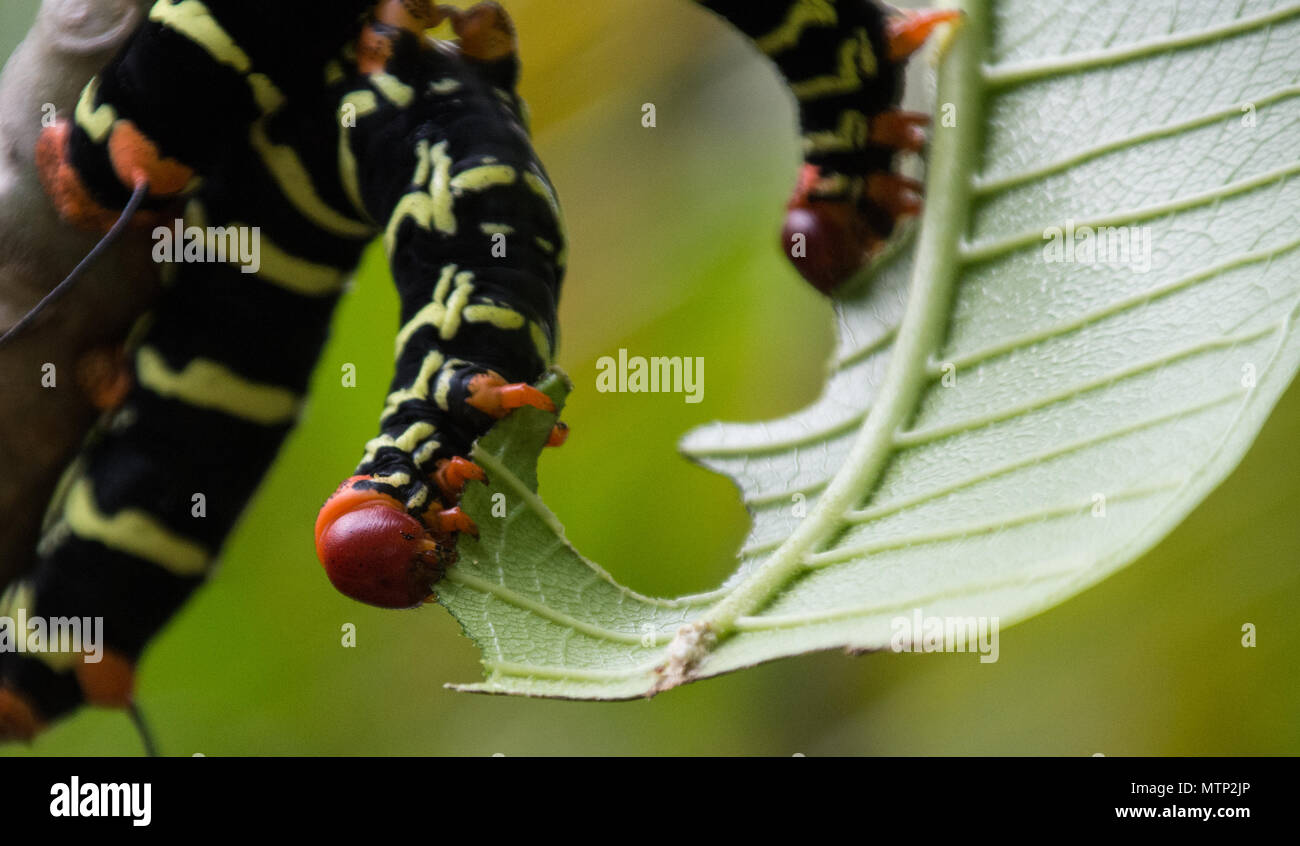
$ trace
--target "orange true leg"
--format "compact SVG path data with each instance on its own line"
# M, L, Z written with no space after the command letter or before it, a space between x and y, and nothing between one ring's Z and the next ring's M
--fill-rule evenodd
M479 533L476 523L458 507L450 508L426 512L425 521L433 533L447 533L464 532L477 537Z
M527 406L550 412L556 411L553 401L544 393L532 386L524 383L507 384L499 374L489 372L472 377L469 386L469 397L465 400L471 406L496 419L500 419L513 410ZM561 446L568 438L568 426L562 423L557 423L548 438L547 446Z
M507 384L502 376L493 372L475 375L469 382L469 396L466 401L471 406L496 419L502 418L512 410L526 406L534 407L547 412L555 412L555 405L549 397L533 386L523 383Z
M916 180L890 172L878 172L870 175L867 179L867 197L893 216L914 215L920 213L922 184Z
M961 12L954 10L917 10L913 11L902 11L889 19L886 32L889 49L889 59L896 62L904 60L919 49L938 25L957 19L961 16Z
M891 109L882 112L872 118L869 140L876 144L910 152L922 152L926 139L923 129L929 122L929 118L921 113Z
M557 422L552 429L545 446L552 447L557 447L561 446L567 441L570 431L569 426L562 422Z
M457 456L452 458L439 461L433 477L444 497L448 499L454 499L459 496L467 482L471 480L480 481L485 481L486 476L482 468L465 458Z

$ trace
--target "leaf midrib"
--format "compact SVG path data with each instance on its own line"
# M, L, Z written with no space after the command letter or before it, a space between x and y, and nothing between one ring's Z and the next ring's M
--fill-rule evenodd
M906 309L895 336L887 370L878 392L878 401L868 414L844 464L795 531L774 553L690 626L694 631L681 633L678 639L698 638L700 631L711 634L715 643L735 631L738 618L754 614L806 567L806 558L820 545L830 544L849 527L845 515L873 489L895 448L896 434L915 412L921 391L929 383L927 363L944 340L953 286L962 262L959 249L971 212L973 162L980 147L984 93L982 58L988 37L989 15L986 0L966 0L960 4L966 14L940 68L938 89L957 108L955 126L937 128L931 144L926 189L928 199L919 229Z

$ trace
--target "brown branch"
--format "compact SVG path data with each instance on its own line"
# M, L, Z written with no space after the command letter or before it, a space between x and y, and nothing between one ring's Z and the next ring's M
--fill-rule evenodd
M112 248L66 296L0 350L0 487L0 586L30 564L41 518L61 471L75 453L96 413L75 382L76 363L86 351L118 344L157 290L157 269L149 260L147 239L141 235ZM0 329L10 326L51 290L95 244L98 235L75 230L61 222L44 194L34 166L34 147L52 105L60 115L70 116L84 85L107 61L141 21L152 0L43 0L35 23L0 73ZM53 365L53 387L43 385Z

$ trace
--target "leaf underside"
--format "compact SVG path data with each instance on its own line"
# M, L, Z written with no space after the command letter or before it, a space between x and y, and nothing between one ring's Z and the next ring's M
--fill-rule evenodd
M1300 364L1300 340L1294 327L1300 296L1300 147L1300 3L1247 0L1142 4L1105 0L1080 13L1067 2L967 0L966 19L940 63L936 103L952 105L953 126L936 116L927 177L928 206L913 239L871 270L872 278L837 304L839 341L824 394L813 406L784 419L758 424L711 424L684 438L684 453L737 481L754 521L734 575L716 592L670 600L642 596L620 586L566 543L561 525L536 496L536 461L554 416L526 409L500 425L473 450L490 480L467 491L464 506L483 534L461 540L460 561L439 585L440 599L482 649L486 680L460 690L585 699L627 699L776 658L829 648L887 649L898 615L998 616L1003 627L1057 604L1129 563L1165 535L1237 465ZM1051 262L1044 253L1046 230L1135 226L1150 246L1149 263L1134 251L1127 263ZM562 402L568 382L556 373L544 388ZM505 493L506 517L490 516L497 493Z

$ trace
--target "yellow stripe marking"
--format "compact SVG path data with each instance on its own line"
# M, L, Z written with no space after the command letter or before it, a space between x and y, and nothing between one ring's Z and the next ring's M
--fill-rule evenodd
M422 485L413 495L409 497L405 505L408 510L414 511L422 509L428 499L429 493L429 489L426 485Z
M192 539L181 536L159 522L154 516L138 509L124 509L111 515L102 514L96 504L89 479L82 477L70 489L64 517L72 532L82 538L98 542L111 549L152 563L178 576L189 577L201 575L206 571L212 555L205 547Z
M368 219L369 215L360 194L359 177L356 160L350 146L350 132L353 127L344 123L344 111L350 104L357 120L369 115L378 110L378 100L374 92L367 90L359 90L348 93L340 103L339 116L341 129L339 141L339 168L341 181L346 195L356 211Z
M11 584L0 597L0 616L15 618L20 608L30 612L34 608L35 594L34 589L27 580L18 580Z
M386 252L391 260L394 251L396 238L401 225L408 217L423 229L435 228L446 235L456 235L457 224L453 211L453 199L450 189L450 169L453 162L446 153L447 142L441 142L431 150L427 150L427 143L422 141L417 150L418 161L412 184L422 187L427 180L431 183L428 191L414 190L406 194L398 201L385 230L384 240Z
M376 73L369 76L370 83L382 93L384 97L397 106L404 108L408 106L414 101L415 95L414 89L391 74L385 73Z
M261 73L252 73L247 76L247 80L252 92L255 102L264 114L268 114L280 108L285 103L285 97L269 77Z
M136 353L137 377L141 385L161 396L177 399L197 407L219 411L244 420L264 425L275 425L291 422L296 416L300 400L294 393L284 388L248 380L215 361L200 358L192 360L180 371L172 370L158 351L145 345Z
M257 277L285 289L307 296L327 296L339 292L343 287L347 274L332 266L315 263L286 252L270 241L264 234L260 236L261 265Z
M465 307L463 311L463 318L466 322L475 323L486 323L503 330L512 330L522 328L525 323L525 319L519 312L507 307L491 304L476 304Z
M450 182L451 189L457 195L467 192L480 192L498 186L512 185L516 180L517 174L515 169L507 165L497 164L492 164L470 168L455 175Z
M342 289L346 277L345 273L331 266L319 264L287 253L259 232L260 268L255 275L258 279L301 295L317 297L330 295ZM209 231L205 208L197 198L187 204L184 215L186 226L198 226L204 230L209 247L209 255L216 240L213 232ZM247 223L235 221L226 224L226 229L252 229Z
M408 387L394 391L386 398L384 410L381 415L381 427L386 428L388 419L397 411L403 403L412 400L426 400L429 394L431 382L435 374L442 366L444 362L444 357L436 351L431 351L422 363L421 368L413 384Z
M439 441L435 440L429 440L417 450L413 456L416 465L422 468L432 459L434 455L441 445Z
M541 359L549 365L551 362L553 353L551 347L548 337L544 329L537 322L530 322L529 327L531 339Z
M456 359L449 359L439 373L435 387L434 400L440 409L445 411L449 410L449 393L451 386L451 381L457 371L456 370L468 364L464 360Z
M94 77L83 89L74 113L76 123L84 130L94 143L101 144L108 136L117 117L115 110L110 104L104 103L97 107L92 106L99 90L99 77Z
M436 434L436 428L433 424L426 422L419 422L412 425L396 438L386 434L381 435L367 442L362 464L373 461L378 451L385 447L392 447L409 454L421 441L430 436Z
M830 0L800 0L791 7L788 17L778 28L756 40L756 47L767 55L772 55L796 46L804 30L811 26L834 26L838 20L836 11Z
M456 265L447 265L444 269L430 302L423 307L400 329L395 341L395 350L399 356L412 335L424 326L433 326L443 340L454 338L460 327L462 315L474 290L473 275L470 271L455 273ZM450 286L453 272L455 287Z
M429 193L433 200L432 221L438 230L448 235L455 235L457 228L457 224L453 211L453 199L449 188L451 167L453 163L448 153L448 142L442 141L431 150L433 170L429 186Z
M421 139L417 144L416 150L417 162L416 169L412 179L412 185L419 187L427 186L432 170L432 164L430 146L427 139Z
M840 94L852 93L860 88L863 81L859 71L867 77L874 77L877 72L877 61L865 29L858 28L841 46L839 54L839 68L837 74L818 77L792 84L791 88L797 99L804 100Z
M536 173L529 171L524 174L524 181L532 191L546 200L557 220L560 220L560 210L558 200L549 185Z
M411 477L408 473L400 472L385 476L377 476L373 478L373 481L381 484L385 484L399 488L411 483Z
M268 137L262 120L254 121L250 133L250 141L286 198L306 219L322 229L340 236L359 239L371 237L372 229L365 223L345 216L329 206L317 194L310 175L293 149L289 146L273 144Z
M815 153L837 152L859 150L865 147L870 135L870 121L864 113L854 110L847 110L841 113L839 123L836 129L832 131L809 133L803 137L803 151L805 156Z
M241 73L247 73L252 67L251 59L224 30L212 16L206 5L198 0L184 0L178 3L156 2L152 8L148 18L180 33L203 48L217 61L230 66Z

